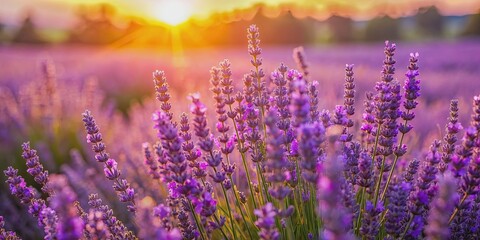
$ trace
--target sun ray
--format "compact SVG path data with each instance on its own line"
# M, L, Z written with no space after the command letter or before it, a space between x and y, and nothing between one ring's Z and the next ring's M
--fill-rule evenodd
M154 9L154 17L163 22L167 24L172 26L176 26L186 21L191 17L192 11L191 7L187 1L178 0L172 1L164 1L157 3Z

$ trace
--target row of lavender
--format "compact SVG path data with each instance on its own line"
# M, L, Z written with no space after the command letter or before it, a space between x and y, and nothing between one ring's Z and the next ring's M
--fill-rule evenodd
M361 124L355 121L355 87L353 65L346 65L344 105L338 105L332 113L318 109L318 83L310 80L309 71L301 49L296 49L295 54L300 71L289 69L283 64L269 76L270 86L263 70L258 29L253 25L248 29L249 49L253 70L243 78L243 90L235 91L229 62L225 60L211 70L211 81L216 113L215 136L209 127L207 110L197 94L191 95L191 115L183 114L175 120L165 75L160 71L154 72L155 91L161 108L152 115L157 135L157 143L142 145L148 178L143 170L119 170L117 161L110 157L98 126L89 110L82 114L88 141L95 154L93 158L103 170L103 174L111 183L120 200L131 214L122 222L98 194L91 193L86 204L75 200L84 193L72 190L74 170L66 169L69 181L62 175L48 176L35 152L27 142L22 146L29 173L41 187L42 195L27 185L16 169L10 167L4 172L11 191L29 210L45 233L45 239L134 239L138 236L143 239L280 239L370 239L465 238L477 239L480 230L478 224L480 169L480 98L474 98L474 114L461 142L457 142L457 134L463 129L458 120L458 101L451 101L449 121L443 142L434 141L426 156L412 156L406 146L419 94L418 54L411 54L403 90L401 85L395 78L395 44L386 43L381 80L375 86L375 92L366 94L365 107ZM107 193L97 171L95 178L75 179L91 185L103 195ZM1 234L6 238L15 238L15 233L4 230L2 218ZM85 161L77 159L80 172ZM126 138L124 130L119 137Z

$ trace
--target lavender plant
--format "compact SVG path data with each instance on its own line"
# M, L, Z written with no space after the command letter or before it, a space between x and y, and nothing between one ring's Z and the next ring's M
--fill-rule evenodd
M190 113L175 114L165 71L154 71L153 79L158 106L153 113L153 133L136 133L122 128L120 138L138 134L145 138L134 149L126 147L112 155L106 151L106 140L113 135L100 133L99 126L88 109L83 114L87 142L93 151L84 154L85 160L76 151L72 165L79 170L65 167L62 174L49 174L35 150L27 143L21 145L27 169L41 193L27 183L16 168L10 167L4 171L10 191L37 221L45 239L326 239L476 239L480 234L479 220L480 152L480 96L474 97L472 121L465 129L463 139L459 142L456 135L463 130L458 118L459 102L453 99L443 142L434 141L428 151L418 153L410 151L411 138L420 90L419 53L410 54L403 87L396 78L396 44L385 43L383 67L373 91L365 95L363 116L356 117L358 100L353 64L345 65L344 103L331 110L319 110L321 84L312 80L303 48L296 48L293 54L300 70L290 69L283 63L269 75L264 73L259 29L254 24L247 29L248 51L253 69L242 78L243 86L236 85L231 63L227 60L212 68L210 81L215 105L211 112L198 93L190 95ZM0 239L19 239L15 233L4 228L4 218L0 216ZM123 208L113 208L114 194L127 206ZM51 68L46 68L47 83L55 78ZM80 179L80 171L88 172L92 178ZM128 210L127 219L119 217ZM81 181L95 183L81 185Z

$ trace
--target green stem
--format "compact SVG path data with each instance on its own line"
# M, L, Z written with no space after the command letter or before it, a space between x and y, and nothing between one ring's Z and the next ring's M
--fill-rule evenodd
M455 207L455 209L451 216L449 220L449 225L452 222L459 210L458 206L461 206L465 200L466 200L469 195L466 192L460 201L458 205L457 203L457 207Z
M355 227L356 227L355 231L357 235L360 233L360 229L362 217L362 212L364 211L365 205L365 187L362 187L360 190L360 207L359 214L357 218Z
M404 231L402 234L401 238L399 239L404 239L408 231L413 220L414 216L415 215L411 214L410 215L409 221L408 221Z
M199 231L201 238L204 240L209 239L204 236L205 235L203 227L200 223L194 210L193 204L191 203L190 199L187 199L189 204L189 206L194 217L195 222Z
M386 157L384 155L383 157L381 167L379 174L378 180L375 189L375 191L374 196L375 194L374 201L374 205L376 208L377 204L379 195L381 184L381 183L383 176L384 166L386 161Z
M222 189L225 199L225 201L227 205L229 218L230 218L231 226L233 234L233 238L236 239L237 239L236 232L234 226L234 221L233 216L232 214L230 205L227 193L225 189L225 188L221 182ZM213 167L215 173L217 173L217 171L216 167ZM213 154L214 153L210 152L212 158L213 158Z
M245 154L243 151L240 151L241 156L244 169L246 174L247 180L248 185L250 190L251 196L251 200L253 203L255 209L257 209L257 204L254 197L254 192L251 180L250 174L250 170L248 167ZM238 142L241 148L244 149L244 145L243 141L240 140L240 136L238 130L236 121L232 118L231 118L233 123L236 135L238 138L239 139ZM232 111L234 111L233 110L230 104L229 106L229 110Z
M227 239L228 239L227 235L225 233L222 228L223 227L219 227L219 229L226 240ZM215 220L217 223L218 225L220 222L220 221L216 215L217 214L212 215L214 216Z
M393 164L390 170L388 178L381 196L381 200L383 201L386 195L387 190L394 172L399 157L396 153L395 156ZM406 133L402 133L400 141L398 145L398 148L401 148L402 146L405 134ZM406 120L405 120L404 125L407 126L405 125L409 122ZM407 115L409 114L410 110L407 110Z

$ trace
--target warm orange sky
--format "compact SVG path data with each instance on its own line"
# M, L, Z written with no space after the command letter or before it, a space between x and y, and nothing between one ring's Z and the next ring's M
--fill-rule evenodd
M263 1L255 0L135 0L106 1L117 7L119 12L129 15L134 15L150 19L177 22L190 16L204 17L213 12L226 11L238 8L246 8L257 3L263 3L271 5L290 4L298 16L311 15L320 19L326 18L333 12L350 16L356 19L367 19L378 14L385 13L394 16L412 15L418 7L432 5L436 5L445 15L463 15L477 12L480 8L480 0L323 0L319 1L311 0L267 0ZM11 24L22 18L26 9L34 10L36 22L41 26L62 27L71 26L75 21L74 11L77 4L95 4L106 0L0 0L0 22ZM299 9L308 9L307 13Z

